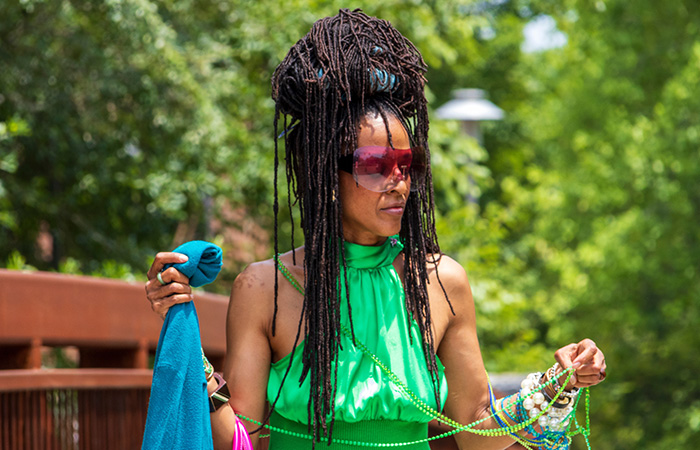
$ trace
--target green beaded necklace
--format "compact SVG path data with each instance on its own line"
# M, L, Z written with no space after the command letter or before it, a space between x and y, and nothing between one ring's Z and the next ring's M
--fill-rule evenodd
M435 436L409 442L391 443L379 443L334 439L335 443L360 447L400 447L420 444L454 435L460 432L465 431L479 435L494 437L510 435L522 430L534 423L548 411L556 399L560 397L566 386L573 375L573 369L569 368L564 371L567 375L565 379L552 402L537 415L524 422L513 425L491 429L477 429L476 427L497 415L498 411L492 413L491 415L466 425L461 424L444 415L427 404L414 393L375 355L363 344L355 339L355 345L381 369L387 376L408 398L418 409L429 417L452 426L453 430ZM294 432L265 424L238 413L238 417L259 426L265 426L272 431L304 439L312 440L312 435ZM588 438L590 432L589 409L589 391L584 388L586 396L586 427L579 427L577 422L577 431L567 435L568 439L577 434L583 435L590 450ZM292 285L299 292L304 296L304 289L279 259L279 255L275 255L275 260L281 273ZM555 380L551 379L528 394L526 398L552 384ZM512 437L526 448L531 448L534 444L523 438ZM344 326L340 329L346 337L352 340L352 333ZM516 401L507 404L506 409L515 406ZM328 440L322 437L320 441L324 442ZM580 397L576 401L574 411L578 403Z

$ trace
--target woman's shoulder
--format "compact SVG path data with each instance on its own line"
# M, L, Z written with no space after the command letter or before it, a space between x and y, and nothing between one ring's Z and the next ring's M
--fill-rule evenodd
M236 278L233 285L233 292L244 292L263 295L273 295L277 268L275 262L275 257L250 263ZM280 254L278 258L279 265L286 269L295 278L301 273L303 278L303 246L291 251Z
M446 294L451 306L450 310L460 314L472 311L474 306L471 288L466 271L460 263L451 257L444 254L433 256L433 258L429 257L428 268L431 298L444 300ZM439 301L433 304L441 305L445 302Z
M445 254L430 254L427 259L428 272L430 280L440 281L446 289L451 288L465 288L470 284L465 270L461 264L451 257Z

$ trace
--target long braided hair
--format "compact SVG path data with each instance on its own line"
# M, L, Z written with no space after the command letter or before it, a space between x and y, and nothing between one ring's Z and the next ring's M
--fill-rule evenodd
M305 319L302 380L310 377L309 422L314 444L323 436L331 440L336 388L334 368L341 344L339 276L345 264L341 210L338 191L338 158L355 150L359 121L371 110L379 112L387 123L387 115L393 115L404 124L413 145L424 147L429 162L427 102L424 95L426 65L416 47L386 21L368 16L358 10L341 9L337 15L316 21L308 34L294 45L274 73L272 80L272 96L276 103L275 136L283 132L290 217L293 203L298 203L305 242L303 315ZM438 375L427 289L428 276L426 265L429 254L440 254L434 223L434 209L431 176L428 164L425 182L409 195L400 233L404 246L404 279L406 306L409 316L419 325L427 367L432 377L438 407L440 402ZM278 243L278 138L275 145L275 254L279 252ZM275 283L275 316L277 309L278 278ZM301 329L300 321L297 343Z

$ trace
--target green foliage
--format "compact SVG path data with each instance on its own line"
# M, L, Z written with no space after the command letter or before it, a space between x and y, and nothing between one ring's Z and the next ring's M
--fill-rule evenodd
M4 173L2 181L3 229L0 253L16 248L40 268L57 267L65 256L79 259L87 272L95 270L106 255L142 270L147 256L173 245L173 230L178 223L188 224L194 234L205 227L206 202L222 198L241 204L261 205L270 189L262 172L267 172L270 161L269 151L253 141L270 142L260 138L266 123L253 123L251 117L270 116L267 102L245 98L250 74L230 69L237 64L230 48L213 38L228 28L228 22L219 24L224 30L198 26L183 2L160 4L136 0L103 2L75 1L3 4L0 12L5 19L0 27L4 73L0 80L0 120L10 117L2 127L15 132L0 134ZM42 226L48 226L54 242L53 258L47 261L36 255L35 242ZM217 9L198 12L211 18L220 13ZM228 170L241 164L249 169L240 173ZM238 102L250 106L248 111L238 111ZM24 133L16 124L26 122ZM251 190L233 188L239 183Z
M42 368L73 369L78 368L78 363L75 357L77 352L75 348L55 347L51 347L42 353L42 360L41 364Z
M697 403L699 387L693 375L700 368L693 352L700 342L692 326L698 320L698 255L699 171L695 160L698 154L700 39L697 9L693 2L569 2L560 3L534 2L557 18L560 28L568 34L568 45L561 49L528 56L518 71L529 74L529 100L518 105L510 120L516 120L520 144L516 149L522 170L499 173L501 160L489 161L497 184L482 214L502 222L508 231L502 244L515 257L501 256L504 277L496 272L497 278L512 282L512 289L530 300L529 327L541 330L547 344L591 336L606 351L611 375L606 383L594 391L594 448L695 448L698 444Z
M74 258L84 273L93 273L106 257L142 272L150 255L194 237L214 239L222 228L211 229L212 219L246 234L248 226L222 211L240 212L265 230L271 230L272 104L269 98L269 77L292 43L305 33L316 19L348 5L338 1L316 2L289 1L278 4L256 1L227 2L120 0L104 1L64 0L55 2L7 2L0 6L0 55L4 69L0 81L0 257L16 249L39 269L58 269L66 258ZM422 49L428 62L435 67L436 99L446 98L449 93L441 79L459 79L467 62L457 45L468 45L468 52L484 64L478 79L488 79L489 61L508 63L502 56L504 48L517 49L517 42L502 43L482 38L478 30L496 26L499 20L493 9L477 10L462 2L392 1L380 3L364 1L354 5L392 21ZM50 236L50 253L36 243ZM282 227L284 242L292 229Z
M17 251L13 251L9 256L5 264L5 267L10 270L31 271L37 269L29 264L28 266L26 259Z

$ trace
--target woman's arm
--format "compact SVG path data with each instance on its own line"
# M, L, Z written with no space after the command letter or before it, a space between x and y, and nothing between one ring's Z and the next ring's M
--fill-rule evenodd
M224 374L231 395L230 404L236 412L259 421L263 421L266 411L266 392L271 362L271 352L268 331L273 311L272 301L274 294L265 276L270 269L263 264L258 263L250 266L237 277L233 285L227 316L227 350ZM232 408L221 408L217 413L222 412L216 417L212 416L212 427L214 435L215 449L230 450L235 423ZM243 424L249 432L255 430L259 426L243 420ZM250 436L254 448L259 448L258 438L259 432Z
M466 274L463 268L449 257L443 257L440 262L439 274L455 311L454 317L449 311L441 313L441 317L449 316L447 326L438 347L438 354L445 367L449 393L444 409L447 416L462 424L468 424L491 416L491 412L487 378L477 337L474 301ZM574 367L573 385L577 387L587 387L597 384L604 378L605 368L605 357L592 340L586 339L576 344L570 344L558 350L555 354L555 358L563 368ZM514 440L510 436L496 437L483 437L467 432L460 432L455 437L460 449L503 449L513 444ZM500 428L494 419L489 419L479 425L479 428ZM442 292L435 293L440 296L431 303L440 310L444 310L440 303L444 303ZM544 371L546 367L538 368Z
M444 305L444 296L439 288L433 291L438 297L431 300L431 309L440 311L440 317L449 317L447 326L438 347L437 353L445 367L445 373L448 384L448 397L444 407L444 414L459 423L465 425L484 418L491 415L487 379L476 331L475 309L470 286L464 269L456 262L449 257L443 256L439 264L439 275L454 310L454 316ZM465 431L455 435L455 439L460 449L502 449L514 444L512 437L481 437ZM478 428L495 428L499 425L492 420L487 420ZM436 286L437 282L430 285Z

